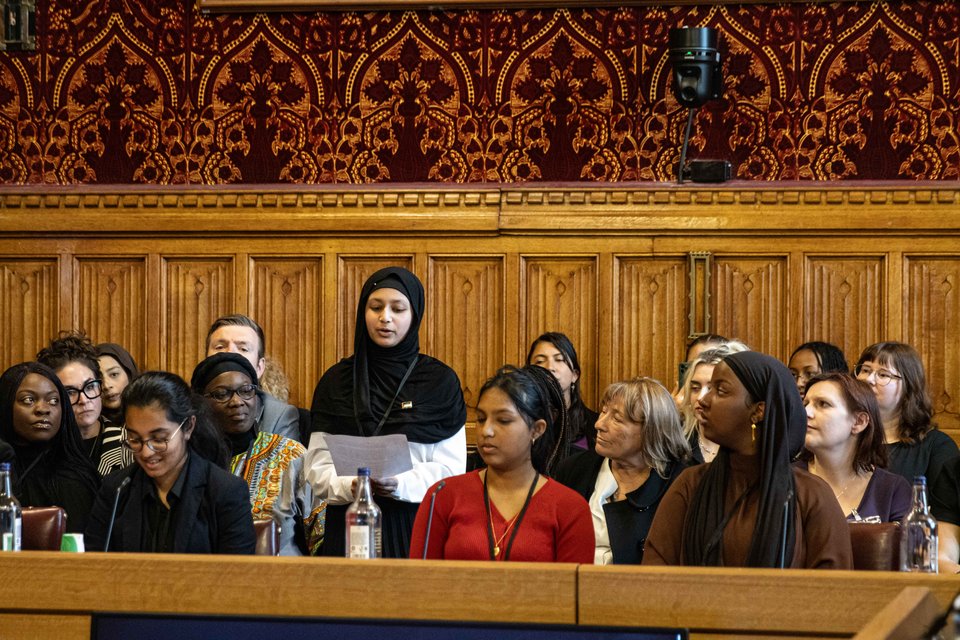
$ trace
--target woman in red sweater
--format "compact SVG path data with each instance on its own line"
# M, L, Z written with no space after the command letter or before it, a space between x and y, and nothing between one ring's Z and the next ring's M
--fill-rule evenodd
M411 541L411 558L592 563L595 543L591 515L586 501L574 491L541 474L554 447L554 433L562 433L567 428L562 393L555 378L545 369L533 366L522 369L504 367L482 386L478 400L476 435L478 450L487 468L447 479L433 485L419 508Z

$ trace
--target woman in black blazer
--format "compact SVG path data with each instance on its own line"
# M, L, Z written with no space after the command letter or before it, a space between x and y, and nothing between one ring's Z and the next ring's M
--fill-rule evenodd
M671 394L658 382L650 378L636 378L632 380L612 384L605 392L601 403L602 411L596 423L596 448L572 455L561 464L555 479L580 493L589 503L593 517L596 541L595 564L638 564L642 562L644 544L657 507L668 488L681 471L691 464L689 443L684 438L679 414Z
M146 372L123 391L125 426L124 445L133 451L137 464L107 476L90 516L85 538L87 550L98 551L253 554L256 546L247 484L223 469L227 453L219 435L204 414L202 401L180 377L166 372ZM115 522L109 542L110 516L118 492L119 496Z

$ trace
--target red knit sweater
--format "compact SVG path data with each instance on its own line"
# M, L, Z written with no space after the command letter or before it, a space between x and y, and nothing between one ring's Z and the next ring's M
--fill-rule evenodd
M578 493L550 479L535 493L521 522L510 552L509 560L514 561L593 563L595 542L592 520L588 504ZM478 470L463 475L447 478L445 488L437 494L427 556L431 559L489 560L488 519L484 504L483 483ZM435 488L430 488L419 509L413 531L410 548L412 558L422 558L431 497ZM505 529L506 521L491 503L494 528L498 539ZM512 534L512 530L501 543L501 560Z

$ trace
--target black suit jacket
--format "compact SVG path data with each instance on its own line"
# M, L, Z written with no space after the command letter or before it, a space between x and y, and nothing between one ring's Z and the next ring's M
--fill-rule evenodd
M174 508L172 525L174 529L174 553L188 553L254 554L255 538L248 487L243 480L214 465L192 451L185 469L186 476L180 501ZM143 530L143 496L153 482L137 463L104 477L103 485L92 510L85 536L86 550L100 551L104 549L111 512L116 491L122 481L129 476L132 483L121 491L116 518L109 547L110 551L140 552L147 549L147 534Z
M603 507L614 564L641 564L643 555L643 548L658 505L670 485L689 463L676 461L667 467L667 478L663 478L653 468L647 481L640 487L627 495L626 500L606 503ZM558 469L554 479L576 491L588 501L592 495L604 458L592 450L585 450L567 458Z

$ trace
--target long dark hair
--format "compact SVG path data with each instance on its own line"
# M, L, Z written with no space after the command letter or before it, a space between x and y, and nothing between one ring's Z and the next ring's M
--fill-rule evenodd
M560 445L558 440L562 440L564 431L568 431L562 390L554 376L545 369L531 365L521 369L513 366L502 367L489 379L481 387L478 398L482 396L487 390L495 388L500 390L510 398L518 412L530 429L537 420L544 420L547 426L542 436L535 440L531 448L531 461L534 468L541 474L550 475L562 458Z
M869 346L861 354L857 362L857 367L870 360L895 368L902 378L903 391L898 407L900 414L900 422L898 434L901 441L908 444L923 440L927 433L935 428L932 403L926 384L924 367L919 353L911 346L905 343L892 341L876 343Z
M580 386L576 383L580 381L581 371L576 350L570 340L565 334L558 332L547 332L542 334L532 342L526 358L526 364L531 365L535 349L539 343L546 342L554 346L560 353L564 361L571 370L577 374L578 378L571 386L570 393L570 405L567 409L568 419L571 428L568 443L575 442L582 438L586 438L592 444L595 439L595 424L588 424L587 411L580 393Z
M724 360L744 386L753 402L765 402L764 418L756 425L756 446L760 464L758 513L746 561L748 567L778 567L782 556L787 567L793 558L796 541L795 519L797 506L794 474L789 461L801 450L806 430L806 417L795 382L785 365L771 356L757 352L747 351L728 355ZM709 464L693 494L684 524L683 555L685 564L697 566L717 566L722 564L723 531L727 510L731 507L726 500L727 487L730 477L730 450L721 446L716 458Z
M47 366L36 362L27 362L12 366L0 376L0 438L17 448L13 422L13 409L17 393L25 377L32 373L40 375L53 383L59 396L61 411L60 425L57 433L46 446L44 455L49 457L45 463L72 481L78 482L95 490L99 489L100 477L96 468L82 449L82 440L66 390L53 370Z
M164 411L168 420L178 424L191 417L195 418L195 425L187 446L200 456L225 469L229 462L229 452L223 439L209 417L206 403L201 396L193 392L187 383L177 375L162 371L149 371L142 374L123 390L122 396L124 415L130 407L158 407Z
M888 454L880 412L876 397L868 384L846 373L832 372L811 377L806 386L808 390L819 382L834 382L838 388L848 411L852 414L865 413L869 423L857 436L857 441L853 463L854 470L858 472L869 472L877 468L886 468L888 461ZM802 458L809 460L814 456L806 450Z

